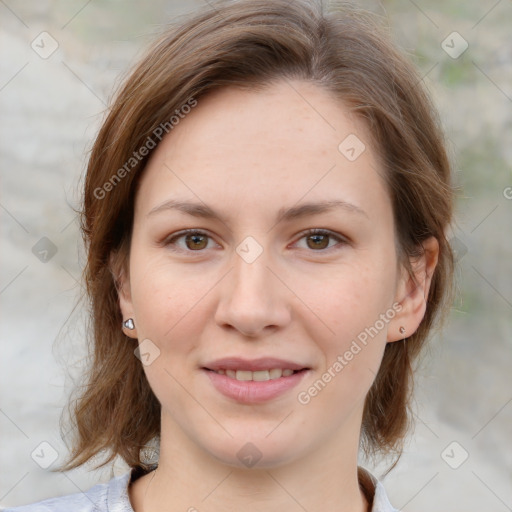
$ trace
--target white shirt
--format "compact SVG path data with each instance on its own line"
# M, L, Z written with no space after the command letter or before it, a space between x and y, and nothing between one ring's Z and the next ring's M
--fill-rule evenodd
M95 485L85 492L66 495L59 497L46 499L32 504L3 509L2 512L134 512L129 499L128 488L133 471L133 469L120 476L112 478L109 482ZM368 499L373 494L373 501L371 512L398 512L389 502L383 485L372 475L366 470L360 467L358 471L359 482L364 489Z

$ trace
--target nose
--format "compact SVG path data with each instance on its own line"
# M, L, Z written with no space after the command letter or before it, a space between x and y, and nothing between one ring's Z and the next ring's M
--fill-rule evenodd
M247 262L236 253L233 256L235 268L229 273L221 289L221 295L216 312L215 317L217 324L224 328L234 329L248 337L258 337L284 327L290 322L291 316L290 291L283 282L283 277L278 278L276 270L270 268L264 251L252 264Z

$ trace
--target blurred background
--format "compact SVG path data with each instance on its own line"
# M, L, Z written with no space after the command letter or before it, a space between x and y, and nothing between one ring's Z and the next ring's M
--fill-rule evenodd
M12 506L83 490L128 470L121 460L111 469L92 471L86 466L64 474L49 471L64 459L67 449L59 433L59 419L87 351L83 323L86 313L84 307L73 308L81 292L80 279L83 257L75 210L89 150L116 83L165 23L204 5L206 1L67 0L55 1L0 0L0 126L1 180L0 203L1 230L0 299L1 316L0 401L0 506ZM450 236L457 253L457 296L445 329L435 335L423 358L416 385L416 428L397 467L382 479L394 506L404 511L498 512L512 510L512 97L512 4L510 0L428 1L357 2L385 17L395 41L412 57L441 112L460 192L457 199L457 221ZM386 465L361 462L381 478Z

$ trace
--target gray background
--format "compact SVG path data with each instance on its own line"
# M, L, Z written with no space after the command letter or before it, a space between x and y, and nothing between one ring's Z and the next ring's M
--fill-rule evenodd
M10 506L82 490L127 470L121 461L112 470L89 471L88 466L63 474L49 472L37 464L49 463L54 449L61 462L66 450L58 429L59 417L74 381L80 375L85 349L82 306L72 310L81 290L79 279L83 257L74 207L78 205L80 181L90 147L115 83L166 21L205 3L178 1L28 1L0 0L1 224L0 304L1 308L0 425L0 506ZM457 223L452 230L458 252L457 295L446 329L434 337L422 363L417 382L416 429L397 468L383 479L393 505L405 511L425 512L432 510L501 512L512 509L512 390L510 372L512 357L512 280L509 273L512 253L512 155L512 1L399 1L363 3L388 18L394 39L410 53L440 109L461 191L457 201ZM468 42L468 49L456 59L446 53L447 43L455 52L464 43L455 32ZM52 41L42 31L47 31L59 46L49 57ZM369 467L379 475L383 467Z

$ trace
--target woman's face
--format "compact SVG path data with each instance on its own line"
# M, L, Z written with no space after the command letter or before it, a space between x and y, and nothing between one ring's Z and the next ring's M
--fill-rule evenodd
M398 328L409 320L408 336L417 326L400 311L406 288L398 271L391 203L364 125L324 90L306 82L278 82L263 93L226 88L200 99L197 105L161 142L147 166L137 192L129 269L120 296L124 319L133 317L147 378L162 407L162 440L187 444L227 464L242 466L258 459L259 467L270 467L295 460L322 447L327 449L348 442L357 445L365 396L376 376L386 343L403 338Z

